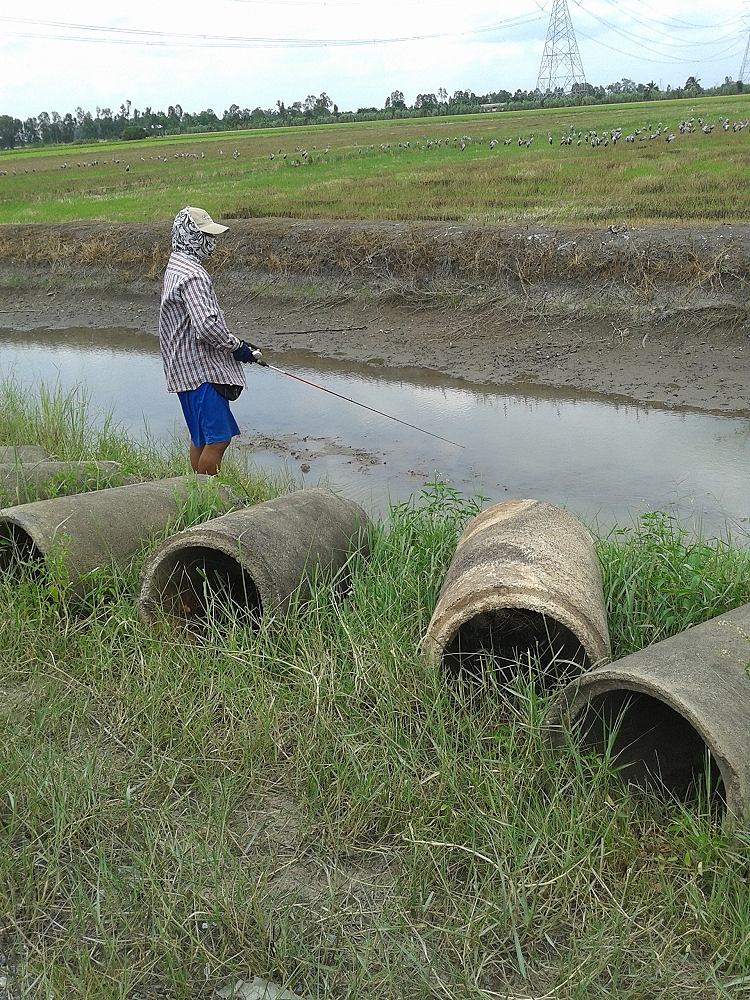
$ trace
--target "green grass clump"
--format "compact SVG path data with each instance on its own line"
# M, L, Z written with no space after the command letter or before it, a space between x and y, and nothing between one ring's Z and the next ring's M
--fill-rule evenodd
M597 543L608 602L608 619L614 656L618 658L678 633L746 602L750 597L747 548L733 546L731 540L695 537L681 528L671 516L657 512L645 515L636 527L619 529Z
M145 441L133 438L114 422L111 414L103 413L95 421L84 386L64 390L58 385L41 384L36 395L30 393L27 387L11 378L0 381L0 443L40 445L55 459L77 461L114 461L121 465L119 476L145 480L183 475L190 472L186 441L175 439L163 441L147 437ZM285 478L265 477L260 469L250 477L244 464L230 455L223 465L221 479L239 495L253 502L265 500L290 487ZM62 475L56 484L58 493L71 492L70 484ZM36 499L30 485L27 500Z
M77 220L141 222L167 220L184 204L208 205L213 214L229 218L280 216L284 217L584 224L621 221L744 222L748 213L747 129L736 133L722 129L721 119L746 120L750 114L750 96L725 97L493 114L250 131L80 147L0 152L0 223L57 223ZM562 134L612 131L623 128L623 139L615 146L559 146ZM637 129L652 135L662 124L665 129L657 139L627 144L624 137ZM696 132L679 135L679 122L694 118ZM702 133L698 117L715 125L710 136ZM535 135L533 146L519 145L518 138ZM677 135L672 144L665 141L670 131Z
M708 807L629 795L615 780L608 762L546 747L541 723L547 705L523 676L504 700L489 686L457 687L423 664L418 648L461 529L478 505L436 484L371 528L369 559L352 558L350 588L338 596L322 579L311 600L253 630L239 615L208 618L203 638L189 642L160 624L144 627L134 606L141 556L128 571L104 574L84 609L50 597L43 578L0 579L2 741L0 745L0 933L14 996L211 998L233 979L261 976L322 1000L524 997L606 998L743 997L750 958L750 835L721 830ZM631 531L599 541L615 646L620 654L750 599L750 554L731 545L686 539L671 522L655 515ZM26 444L50 441L95 457L113 457L118 431L100 440L84 419L67 431L49 407L46 418L12 394L0 395L0 440L24 426ZM138 469L152 462L151 446L121 440L120 450ZM197 503L183 513L189 522L211 514Z

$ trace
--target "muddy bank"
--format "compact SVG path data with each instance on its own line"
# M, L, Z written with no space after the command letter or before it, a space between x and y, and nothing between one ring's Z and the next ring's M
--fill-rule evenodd
M750 226L713 228L523 231L497 227L301 222L286 220L239 220L212 266L220 298L234 330L271 351L303 348L323 356L398 367L425 367L474 382L511 386L526 383L580 389L654 404L740 414L750 413ZM160 272L168 251L163 227L88 224L62 227L40 226L0 227L0 326L12 329L117 326L156 331Z

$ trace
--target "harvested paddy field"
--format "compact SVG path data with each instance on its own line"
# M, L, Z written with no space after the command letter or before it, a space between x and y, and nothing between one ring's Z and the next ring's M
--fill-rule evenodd
M748 156L750 129L737 127L750 118L750 96L729 97L484 115L277 129L0 153L0 223L79 221L148 221L169 219L183 204L209 204L213 214L230 218L287 217L563 224L629 224L652 221L743 222L749 211Z

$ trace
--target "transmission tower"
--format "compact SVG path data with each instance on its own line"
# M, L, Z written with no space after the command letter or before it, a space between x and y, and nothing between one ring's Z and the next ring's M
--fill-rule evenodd
M570 91L574 84L586 84L585 74L568 6L567 0L554 0L543 55L541 61L537 85L537 91L545 94L560 88L566 93Z
M747 44L738 79L741 83L750 85L750 36L749 34Z

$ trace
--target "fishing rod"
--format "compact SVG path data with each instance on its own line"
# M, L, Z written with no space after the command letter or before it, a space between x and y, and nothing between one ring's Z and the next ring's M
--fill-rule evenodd
M334 391L326 387L311 381L303 377L284 370L264 361L262 366L343 400L356 405L374 413L413 429L456 447L463 449L465 446L442 436L363 403L357 400Z

